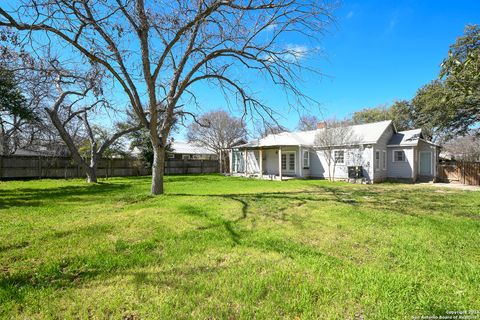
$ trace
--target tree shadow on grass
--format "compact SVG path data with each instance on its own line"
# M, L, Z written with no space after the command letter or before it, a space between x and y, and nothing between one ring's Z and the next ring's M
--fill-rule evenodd
M275 203L275 213L270 210L262 210L260 214L273 220L284 222L291 220L286 211L293 207L299 207L311 202L336 201L329 196L322 195L318 196L315 192L295 191L293 192L278 192L256 193L217 194L195 195L181 193L169 194L169 196L182 197L198 197L216 199L223 199L227 201L234 201L240 204L241 208L241 213L237 218L231 219L225 219L222 215L209 213L203 207L190 204L179 207L179 212L183 214L194 216L208 220L208 224L197 227L197 230L205 231L216 228L223 228L227 233L233 243L240 244L242 238L242 234L240 230L239 222L248 218L252 204L267 203Z
M88 201L88 196L96 198L123 190L130 186L127 184L114 184L103 182L81 186L66 186L51 188L40 189L38 188L18 188L11 190L0 190L0 209L15 207L35 207L44 205L44 201L50 202L59 200L66 201Z
M85 282L120 272L129 272L143 266L162 263L162 237L135 243L118 240L115 244L113 250L105 250L82 256L66 258L59 257L56 261L48 261L32 270L11 274L7 271L0 275L0 303L13 300L19 302L24 301L24 296L33 290L44 288L58 289L78 286ZM226 232L234 245L242 245L265 251L273 251L289 257L294 257L298 255L310 255L314 257L321 257L321 253L312 248L307 248L300 244L296 244L284 239L262 238L252 241L248 239L242 242L243 232L238 222L248 217L250 201L257 201L267 195L233 195L221 195L222 198L236 201L241 204L241 213L236 219L227 219L218 215L212 215L195 206L180 207L183 213L207 219L209 223L196 229L174 236L177 240L170 242L177 244L183 241L185 245L194 241L198 242L198 246L189 246L187 251L180 254L183 260L189 259L192 254L198 254L210 247L224 243L223 236ZM97 235L109 233L113 229L103 226L91 226L86 229L86 237L93 234ZM73 234L73 230L60 230L47 235L41 239L46 240L52 237L60 239ZM193 267L187 273L197 273L213 272L209 268ZM21 248L30 245L27 243L5 246L1 250L9 250ZM209 232L199 236L199 230ZM56 191L58 197L69 187L61 192ZM280 197L280 194L269 194L274 197ZM141 281L142 276L138 274L137 281Z
M206 224L188 232L173 236L175 241L168 242L176 245L183 241L183 246L188 248L176 258L180 261L190 259L192 255L225 242L225 232L234 244L268 252L274 252L290 258L305 257L326 261L334 266L349 263L326 254L316 248L287 239L257 234L252 234L242 229L240 222L248 218L252 208L271 203L275 209L283 214L271 214L272 207L268 207L260 213L272 219L288 220L288 209L294 206L301 206L311 203L335 202L345 206L381 209L385 199L395 199L399 197L410 197L401 190L389 190L386 195L370 188L349 189L341 187L329 187L321 186L316 189L303 191L252 193L212 194L201 195L183 194L169 194L164 197L205 197L237 202L241 206L238 216L230 219L220 215L210 214L199 206L189 205L180 208L182 213L208 220ZM7 272L0 273L0 303L10 301L23 301L25 296L33 290L47 287L57 289L77 286L86 282L119 273L128 273L137 274L133 279L140 284L150 281L150 276L134 270L143 266L163 264L161 237L135 243L116 241L114 249L95 252L87 255L64 259L60 257L55 261L50 261L32 270L11 274ZM65 187L42 190L32 189L24 189L20 191L26 194L23 200L27 202L32 201L38 197L42 199L59 199L75 193L94 196L122 190L129 185L107 184L95 186ZM188 277L194 274L217 272L215 268L197 266L178 271ZM425 191L411 205L420 205L421 201L434 200ZM18 249L28 245L28 242L4 246L0 249L5 250ZM393 203L386 206L394 212L403 213L407 210ZM98 234L111 232L110 228L94 228L89 231ZM69 231L60 231L51 235L60 238L70 235ZM2 198L0 202L2 206L15 206L16 204ZM168 250L177 250L171 244ZM172 276L164 284L171 283ZM194 243L194 247L188 247L189 243ZM351 198L356 201L344 201ZM157 282L160 286L163 282ZM280 203L281 207L276 206Z
M203 194L195 195L183 193L174 193L169 196L186 197L200 197L225 200L238 202L241 206L241 216L235 219L214 218L209 224L198 229L203 230L222 226L230 233L232 241L238 244L242 236L239 230L238 222L247 218L252 207L260 207L260 213L257 209L256 214L260 214L265 217L283 222L292 221L292 213L289 209L303 206L307 204L321 205L321 203L332 202L345 206L358 209L358 214L367 211L382 214L398 214L406 216L419 217L436 220L438 215L446 214L476 219L480 218L480 215L461 211L458 204L443 200L439 204L439 195L433 193L429 190L397 188L387 188L364 186L357 188L347 188L343 186L321 186L314 186L307 190L283 192L242 193L220 194ZM463 211L470 209L466 206Z

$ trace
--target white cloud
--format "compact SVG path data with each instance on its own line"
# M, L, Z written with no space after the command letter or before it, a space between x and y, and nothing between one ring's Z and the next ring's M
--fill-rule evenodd
M277 59L282 60L293 63L293 62L297 62L307 56L309 52L309 48L306 46L294 44L290 44L285 47L285 49L280 52L276 55L270 54L265 54L263 58L264 59L268 61L273 62L277 60Z
M353 17L354 15L354 11L349 11L347 15L346 14L346 19L349 19Z
M286 49L287 51L286 55L286 59L293 61L297 61L305 57L308 53L308 47L302 45L290 44L292 45L288 45Z
M274 31L277 25L278 24L273 23L269 25L265 28L265 31L270 32L270 31Z

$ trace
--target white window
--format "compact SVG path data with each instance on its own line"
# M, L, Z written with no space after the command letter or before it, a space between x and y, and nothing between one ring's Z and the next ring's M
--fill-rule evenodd
M169 159L174 159L175 155L174 154L169 152L168 154L167 152L168 158Z
M344 151L342 150L336 150L338 151L334 151L334 159L335 163L342 164L344 163Z
M402 150L394 150L393 153L393 162L405 162L406 160L405 152Z
M286 170L287 166L286 162L287 162L286 154L282 154L281 157L281 166L282 170Z
M375 151L375 170L379 170L380 168L380 151Z
M387 158L387 154L385 150L383 150L382 153L383 158L382 159L382 166L383 170L386 170Z
M309 168L309 151L303 151L303 167L305 168Z
M182 159L185 160L189 160L190 159L190 155L187 154L183 154L185 155L182 155Z

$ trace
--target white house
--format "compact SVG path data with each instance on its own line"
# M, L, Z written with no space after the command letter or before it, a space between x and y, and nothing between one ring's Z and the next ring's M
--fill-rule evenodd
M335 178L342 179L348 179L348 167L361 166L363 176L367 182L379 182L388 179L395 179L412 181L423 180L436 180L439 146L424 139L420 129L398 132L391 120L380 122L351 126L351 131L356 138L355 145L336 146L333 152L336 163ZM324 129L318 129L309 131L272 134L256 141L241 145L231 150L231 174L262 177L267 176L277 179L284 177L315 178L328 178L328 165L321 147L315 145L315 137L319 131Z

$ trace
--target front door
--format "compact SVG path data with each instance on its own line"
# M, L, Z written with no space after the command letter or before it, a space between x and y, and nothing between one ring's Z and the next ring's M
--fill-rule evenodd
M288 175L290 174L293 175L295 174L295 152L283 152L282 155L281 163L282 167L282 173Z
M430 152L420 152L420 167L419 174L422 175L432 175L432 153Z

